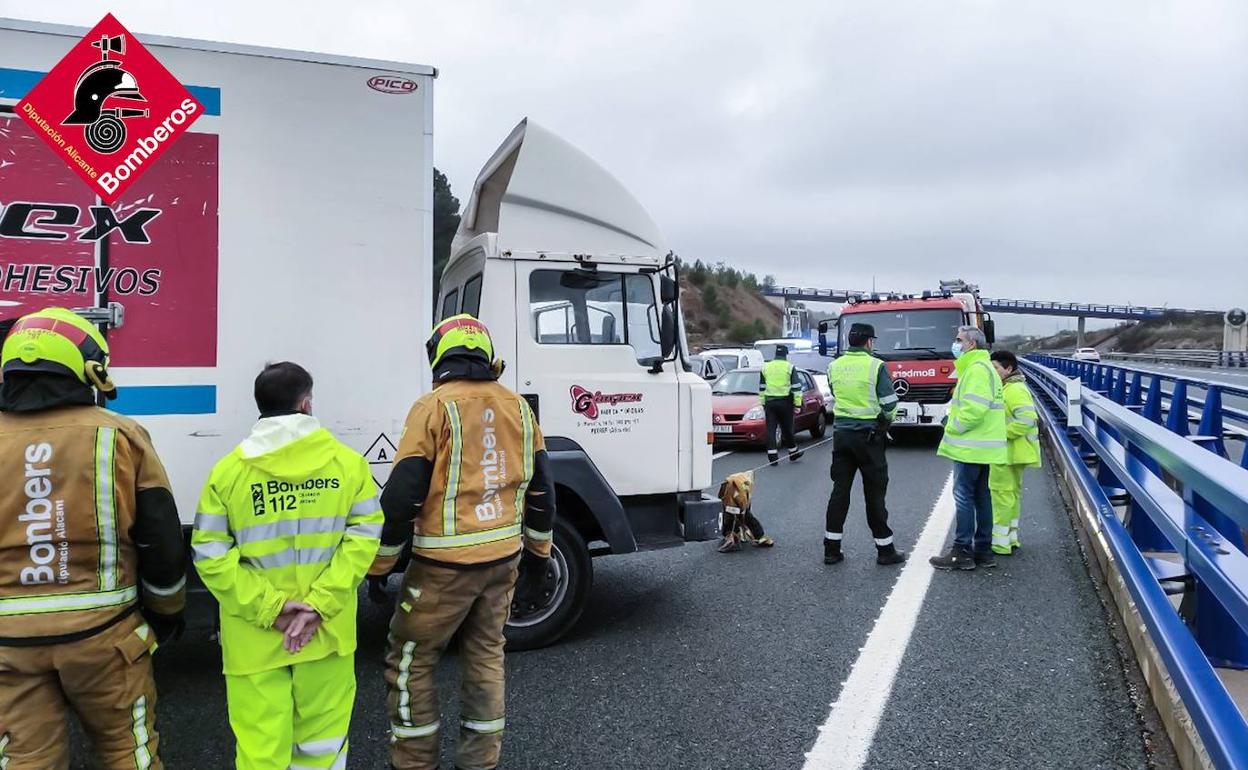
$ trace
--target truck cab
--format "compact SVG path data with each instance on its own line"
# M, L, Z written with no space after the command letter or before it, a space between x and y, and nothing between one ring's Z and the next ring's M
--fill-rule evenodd
M528 399L545 436L558 496L552 565L557 588L549 605L529 615L513 616L506 632L513 649L552 643L576 622L590 594L593 556L662 548L717 536L718 501L704 497L701 490L710 485L712 464L710 387L689 365L677 286L677 263L650 216L617 180L585 154L552 133L526 120L518 125L489 160L475 182L443 275L437 305L439 318L459 313L475 314L491 329L496 355L507 363L500 381Z
M875 356L885 361L893 378L895 391L900 399L892 425L899 427L940 427L946 417L956 382L954 359L950 346L960 326L969 325L983 329L990 343L994 338L993 320L982 310L977 287L960 280L942 281L939 290L929 290L917 295L875 294L854 296L840 311L834 343L828 344L825 327L821 329L821 346L837 355L849 348L848 333L854 322L873 325L877 337L873 350Z

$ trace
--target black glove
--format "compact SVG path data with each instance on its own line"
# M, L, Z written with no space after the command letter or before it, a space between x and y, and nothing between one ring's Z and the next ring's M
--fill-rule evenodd
M523 550L519 566L519 572L513 600L513 613L519 615L528 614L546 606L553 596L556 585L550 566L550 559L539 556L527 549Z
M144 619L153 630L156 636L157 643L162 645L180 639L185 629L185 620L182 612L172 615L158 613L147 608L143 608L141 612Z

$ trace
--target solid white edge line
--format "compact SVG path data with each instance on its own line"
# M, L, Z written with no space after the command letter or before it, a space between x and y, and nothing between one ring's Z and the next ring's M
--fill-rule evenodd
M736 450L727 450L715 453L711 456L713 461L732 454Z
M908 560L887 599L859 655L811 749L806 755L804 770L859 770L864 766L931 581L934 570L927 558L939 554L954 517L953 478L951 473Z

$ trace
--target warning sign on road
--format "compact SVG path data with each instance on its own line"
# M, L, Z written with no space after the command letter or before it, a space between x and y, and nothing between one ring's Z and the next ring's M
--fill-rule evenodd
M382 432L364 454L371 468L373 477L379 487L384 487L388 479L396 450L395 446L386 435Z

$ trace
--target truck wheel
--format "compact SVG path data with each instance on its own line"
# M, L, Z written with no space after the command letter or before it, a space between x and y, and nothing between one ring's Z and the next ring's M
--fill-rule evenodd
M816 418L815 424L810 430L811 436L817 440L823 438L826 432L827 426L827 420L826 415L821 409Z
M524 650L540 648L552 644L565 634L579 619L587 603L592 585L592 563L588 548L583 538L569 522L557 518L554 527L550 568L554 574L556 588L550 604L527 615L510 617L505 628L508 650Z

